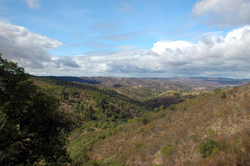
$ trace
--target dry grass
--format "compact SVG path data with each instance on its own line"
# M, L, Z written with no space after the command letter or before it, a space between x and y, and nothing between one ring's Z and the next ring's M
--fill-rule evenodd
M242 165L250 163L250 130L248 127L250 123L250 83L239 88L236 88L225 91L226 96L225 100L221 98L221 93L217 94L211 94L192 99L177 105L176 108L182 106L188 108L184 111L174 111L166 110L155 113L148 116L149 123L145 125L140 122L134 121L124 126L122 131L117 132L109 138L98 142L94 145L93 150L89 153L90 159L101 160L110 158L114 161L124 163L127 165L134 165L134 164L149 165L153 164L164 165L223 165L227 164L232 165ZM205 141L208 136L223 143L223 148L217 153L207 159L201 159L201 155L197 149L201 142ZM161 153L160 149L167 144L175 149L170 155L165 155ZM170 122L165 118L168 116L172 117ZM138 128L143 128L142 132L138 132ZM134 129L131 132L125 132L130 129ZM164 111L165 116L162 115Z

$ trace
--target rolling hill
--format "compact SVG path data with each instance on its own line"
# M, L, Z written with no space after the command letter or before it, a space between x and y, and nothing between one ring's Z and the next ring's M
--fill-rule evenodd
M250 157L250 84L231 88L227 90L205 93L201 93L195 97L186 98L184 102L179 101L171 105L167 108L161 107L153 110L153 99L158 100L161 96L149 99L152 101L147 103L152 106L144 107L147 105L142 101L138 101L116 92L109 86L95 86L83 83L74 83L55 79L41 78L36 78L35 82L39 85L47 88L48 93L52 93L51 87L58 88L55 94L60 96L58 92L62 92L62 87L66 88L64 91L64 96L69 96L67 100L63 99L61 107L65 108L69 108L68 114L71 120L75 121L75 125L65 136L69 138L65 145L72 160L72 165L139 165L143 166L154 165L250 165ZM107 100L102 104L107 109L101 109L98 105L98 100L103 97ZM166 97L166 95L177 95L175 90L171 91L166 91L162 93L162 97ZM93 119L85 119L88 112L92 112ZM78 105L82 103L77 101L85 101L83 112ZM77 90L71 93L67 87L77 87ZM182 90L179 96L184 99L186 90ZM122 103L118 104L120 100L127 101ZM126 85L122 85L114 88L120 88Z

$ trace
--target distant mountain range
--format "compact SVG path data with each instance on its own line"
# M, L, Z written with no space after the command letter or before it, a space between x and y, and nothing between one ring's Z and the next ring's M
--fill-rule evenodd
M112 77L113 76L105 77L81 77L59 76L44 76L47 78L53 78L60 79L72 82L76 82L101 85L118 87L121 86L144 87L153 88L158 88L162 90L173 89L182 89L193 90L202 91L211 90L217 87L224 88L229 88L229 87L242 85L247 83L250 82L250 79L240 79L218 78L197 77L185 78L180 78L176 77L168 78L156 78L152 77L142 78L134 78Z

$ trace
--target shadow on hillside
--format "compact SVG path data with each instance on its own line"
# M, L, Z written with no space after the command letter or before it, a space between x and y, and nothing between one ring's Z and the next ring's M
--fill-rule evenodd
M50 76L42 76L45 78L50 78L59 79L71 82L78 82L82 83L95 84L101 84L101 82L94 80L87 80L77 77L69 77L63 76L65 77Z
M143 101L144 104L152 107L155 108L159 107L163 105L166 107L167 107L172 104L177 104L181 102L182 102L184 101L176 98L170 97L163 96L165 97L162 97L154 99L150 99Z

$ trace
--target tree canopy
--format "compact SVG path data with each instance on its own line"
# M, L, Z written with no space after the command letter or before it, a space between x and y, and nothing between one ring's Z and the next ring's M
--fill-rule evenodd
M68 160L65 149L63 148L64 140L60 136L60 131L62 124L63 115L59 112L59 99L51 95L45 93L28 78L30 78L29 74L25 73L24 68L18 66L17 63L9 62L1 57L1 52L0 55L0 165L30 165L43 160L45 163L55 165Z

